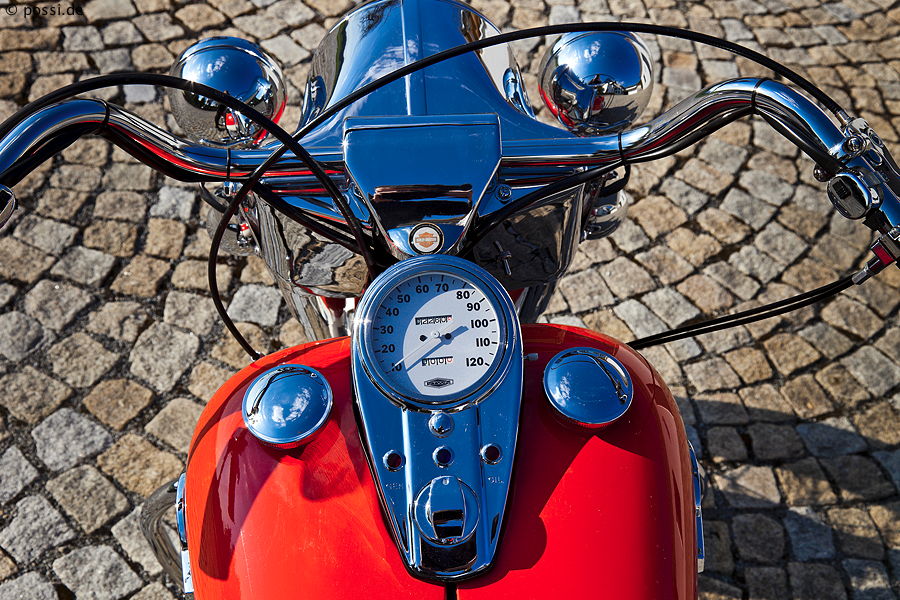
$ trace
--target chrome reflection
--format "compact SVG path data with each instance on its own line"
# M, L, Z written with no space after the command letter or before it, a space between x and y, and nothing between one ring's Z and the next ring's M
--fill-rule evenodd
M278 284L297 288L298 292L327 297L358 297L364 289L367 281L367 268L361 256L342 245L315 233L308 228L282 214L275 212L268 203L258 202L255 211L259 221L255 231L260 253Z
M170 74L217 89L247 104L276 123L279 119L286 105L286 85L280 67L274 59L253 43L234 37L211 37L193 44L183 51L170 70ZM261 126L239 112L228 108L198 93L172 89L169 94L172 111L176 121L189 137L198 143L232 148L251 146L261 143L268 133Z
M581 235L583 198L580 186L575 190L554 195L531 207L527 211L514 216L489 232L473 246L472 260L488 271L503 284L506 289L519 289L527 287L544 285L561 277L573 260ZM512 189L513 198L520 197L534 188Z
M567 420L582 427L595 428L606 426L623 416L630 407L634 391L631 376L623 365L611 355L598 349L586 347L577 347L564 350L552 358L545 368L543 382L546 395L557 412Z
M653 85L653 66L649 50L636 34L625 32L564 33L547 51L539 81L540 91L543 101L559 122L578 135L595 135L624 129L634 122L648 105Z
M466 43L495 36L500 31L482 15L466 4L452 1L422 2L406 0L381 0L363 4L340 19L328 33L314 53L305 89L301 127L317 116L326 108L360 87L400 67L432 54ZM389 84L341 111L303 139L307 144L339 147L343 121L348 117L361 116L460 115L496 114L504 130L504 139L540 140L556 137L560 131L533 118L518 66L509 45L502 44L452 59Z
M602 195L602 191L588 201L588 212L584 226L583 239L597 239L609 236L617 230L627 217L628 208L631 203L631 196L623 190L617 193L608 195Z
M332 408L332 390L328 381L319 371L307 366L295 364L283 364L264 372L253 381L245 393L242 405L242 415L246 427L255 437L264 443L286 449L296 448L309 442L319 433L327 420Z

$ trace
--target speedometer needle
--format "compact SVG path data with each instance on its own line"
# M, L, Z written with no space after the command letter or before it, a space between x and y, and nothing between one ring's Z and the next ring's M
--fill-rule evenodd
M426 340L421 344L406 354L398 361L392 365L391 370L395 369L399 365L404 364L407 359L416 354L424 348L435 339L439 339L443 333L453 325L452 320L439 329L431 332Z

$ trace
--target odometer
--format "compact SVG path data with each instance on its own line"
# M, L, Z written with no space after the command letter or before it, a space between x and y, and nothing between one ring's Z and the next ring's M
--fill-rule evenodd
M398 270L389 280L377 279L360 308L358 335L366 357L365 364L371 378L396 396L431 404L447 402L467 397L485 386L504 360L512 305L507 295L488 274L470 263L444 256L434 256L421 259L409 259L409 268Z

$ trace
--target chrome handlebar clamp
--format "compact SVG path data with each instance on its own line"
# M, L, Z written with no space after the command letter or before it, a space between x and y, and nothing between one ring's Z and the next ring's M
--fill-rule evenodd
M900 224L900 169L880 137L869 125L865 119L848 117L843 130L844 139L833 153L843 166L838 172L828 173L821 169L816 172L817 179L828 181L828 196L840 214L851 219L865 219L868 226L887 235Z

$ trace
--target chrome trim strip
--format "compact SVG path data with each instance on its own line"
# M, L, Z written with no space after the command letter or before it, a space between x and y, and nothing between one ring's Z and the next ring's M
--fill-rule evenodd
M17 207L17 200L12 190L5 186L0 185L0 230L11 219Z
M167 534L163 520L165 513L176 503L177 495L178 481L174 480L165 484L152 493L143 504L140 515L140 527L154 554L165 572L175 581L182 581L181 555L179 551L171 542Z
M697 573L703 572L705 567L705 546L703 529L702 506L702 502L705 492L704 479L705 475L702 468L699 463L692 445L688 441L689 453L691 462L693 485L693 494L695 510L695 517L697 548L696 558L697 562Z
M183 472L179 479L168 482L151 494L143 504L139 518L141 531L148 542L154 555L168 576L174 581L181 581L184 598L188 600L192 599L194 590L192 581L186 531L185 510L185 488L186 476ZM177 532L181 548L176 548L163 521L165 515L174 504L176 508Z

